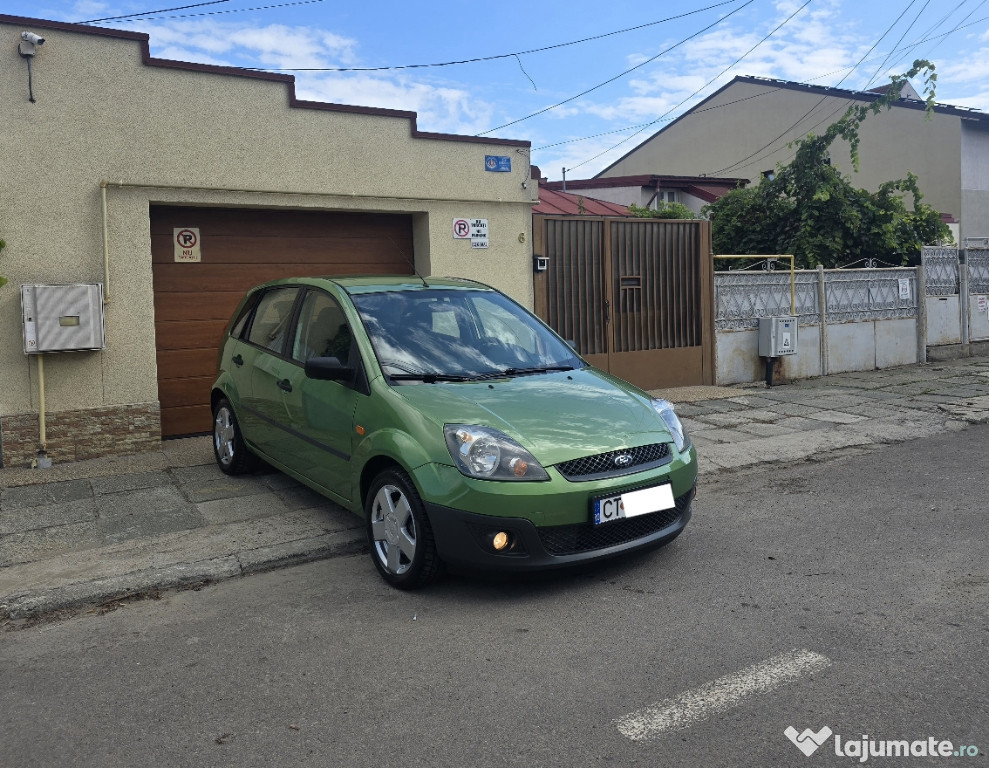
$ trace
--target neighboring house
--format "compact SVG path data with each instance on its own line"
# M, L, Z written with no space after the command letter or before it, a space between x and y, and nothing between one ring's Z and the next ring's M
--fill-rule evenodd
M787 164L796 152L789 144L809 133L820 134L852 105L872 102L879 97L875 91L853 91L757 77L737 77L598 174L595 182L657 172L719 178L729 174L756 180L774 173L778 164ZM978 110L938 104L929 119L918 93L910 87L891 110L869 116L861 126L860 171L855 174L846 143L839 139L832 147L832 162L851 178L854 186L874 190L884 181L906 177L908 171L917 174L925 202L933 206L950 225L956 238L989 236L989 115Z
M650 175L641 175L548 182L540 181L540 188L561 191L565 188L568 193L592 195L597 199L626 206L633 205L654 210L666 203L682 203L699 216L703 206L718 199L733 189L746 186L749 182L744 178L710 178L690 176Z
M274 277L298 274L384 273L457 275L485 281L532 307L531 214L538 186L530 183L529 142L421 132L414 113L298 100L292 76L151 58L147 34L0 15L0 166L6 170L0 190L0 237L6 241L0 271L10 282L0 293L0 463L23 467L36 455L40 441L41 357L23 352L21 284L102 284L104 289L105 349L43 356L48 455L55 462L154 448L161 437L208 431L212 427L208 403L217 346L227 319L249 286ZM23 31L46 38L29 61L18 54ZM56 305L55 328L88 321Z

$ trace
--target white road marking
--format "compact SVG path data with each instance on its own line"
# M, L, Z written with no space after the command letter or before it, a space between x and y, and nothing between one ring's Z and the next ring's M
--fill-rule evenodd
M671 731L685 728L738 705L749 696L765 693L829 666L833 662L825 656L806 650L796 650L769 658L765 661L707 683L697 688L625 716L616 721L617 730L634 741L647 740Z

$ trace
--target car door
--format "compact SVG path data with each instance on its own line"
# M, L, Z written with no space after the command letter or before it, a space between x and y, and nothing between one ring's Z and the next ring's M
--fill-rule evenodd
M228 374L231 384L226 391L234 409L243 435L251 444L255 443L256 420L250 412L251 373L255 358L259 352L258 348L247 341L248 332L254 316L254 311L263 293L259 292L249 298L243 307L239 316L233 324L229 335L222 347L219 368Z
M246 340L254 353L243 355L243 377L249 378L249 390L241 396L244 406L241 418L246 436L262 452L277 461L281 461L291 450L290 439L286 429L289 419L283 396L286 379L295 369L288 356L288 345L294 322L296 301L300 293L299 286L269 288L259 301Z
M354 436L354 415L358 398L363 396L355 387L363 378L360 357L344 312L336 299L321 289L309 289L302 301L291 351L293 371L288 377L288 387L283 388L282 395L292 426L292 454L293 468L318 485L347 500L351 497L351 458ZM343 365L354 369L354 375L345 381L317 380L306 377L304 371L305 362L312 357L336 357Z

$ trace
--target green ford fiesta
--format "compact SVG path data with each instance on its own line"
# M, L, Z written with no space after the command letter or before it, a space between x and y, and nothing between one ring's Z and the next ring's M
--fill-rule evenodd
M696 454L670 404L586 364L566 342L513 300L486 285L459 279L369 276L365 277L281 279L256 287L245 297L225 330L212 397L215 454L219 467L229 475L249 471L259 457L365 519L373 561L384 579L398 588L417 588L436 578L446 564L482 570L543 570L621 554L671 541L690 519L697 472Z

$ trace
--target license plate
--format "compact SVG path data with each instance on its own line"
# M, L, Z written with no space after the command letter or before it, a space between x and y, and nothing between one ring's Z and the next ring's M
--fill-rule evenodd
M634 491L593 500L594 525L600 525L622 519L629 518L654 512L674 508L675 504L671 485L666 484Z

